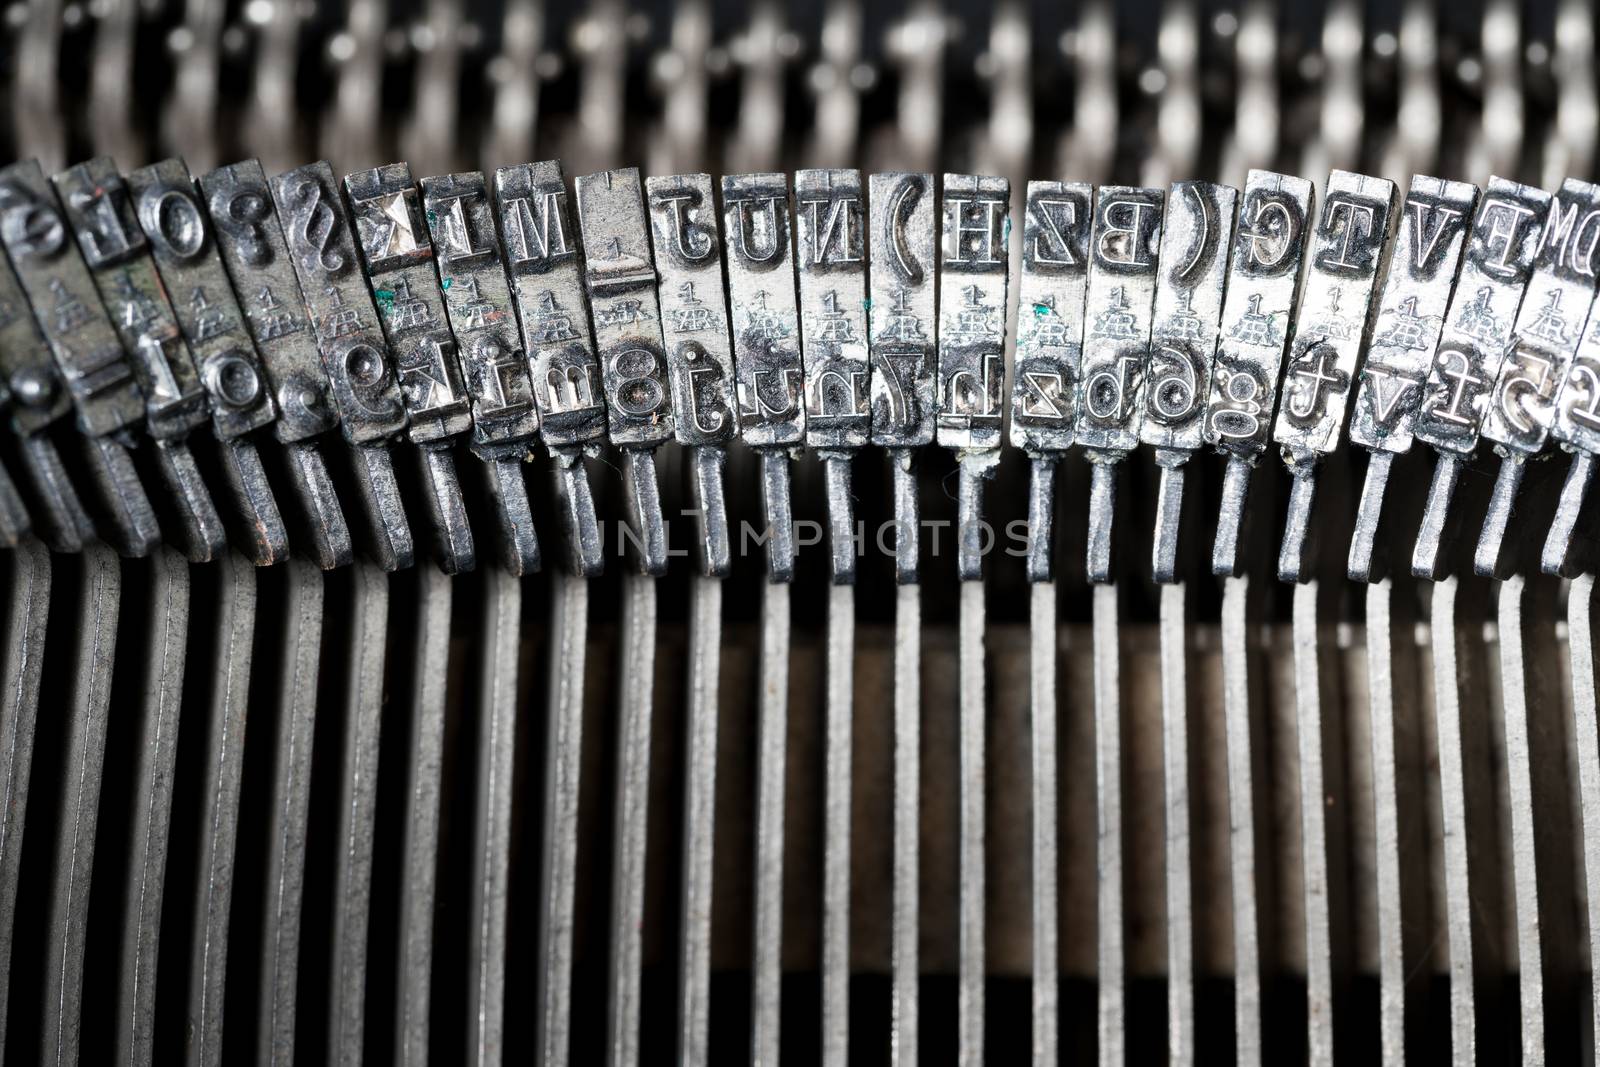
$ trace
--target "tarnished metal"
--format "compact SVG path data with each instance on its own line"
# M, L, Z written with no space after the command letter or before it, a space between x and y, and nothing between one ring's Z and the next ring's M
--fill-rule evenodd
M868 301L871 427L871 443L889 449L911 449L932 443L935 431L937 351L935 339L936 260L935 255L937 218L933 174L879 173L868 178L867 199L871 237L864 243L870 254L870 297Z
M1600 236L1600 186L1568 177L1552 200L1533 267L1511 335L1514 341L1497 374L1481 432L1502 458L1501 484L1521 478L1507 469L1521 466L1544 449L1557 418L1557 394L1568 377L1596 289L1596 259ZM1504 577L1511 563L1504 543L1515 495L1515 484L1497 485L1474 556L1475 572L1488 577Z
M152 592L145 617L150 671L142 698L143 728L139 746L127 888L122 910L123 934L116 1026L116 1063L125 1066L154 1064L155 1015L161 927L170 845L170 825L190 617L190 572L183 556L169 548L152 554Z
M286 565L288 590L278 646L283 650L278 685L275 691L278 731L275 739L261 951L256 1056L257 1067L285 1067L294 1060L306 841L311 787L312 752L323 620L324 580L311 563L293 559Z
M1552 202L1548 193L1496 177L1486 184L1444 326L1425 384L1413 434L1438 452L1425 521L1416 541L1411 570L1418 577L1436 579L1445 573L1450 501L1460 463L1472 455L1490 402L1490 391L1514 337L1512 330L1541 241L1542 224Z
M1203 423L1217 348L1238 197L1235 188L1186 180L1173 184L1167 193L1147 371L1137 400L1143 412L1139 428L1139 442L1153 446L1160 477L1156 526L1152 554L1152 572L1155 582L1177 581L1177 552L1183 496L1184 465L1204 441Z
M1409 452L1414 439L1413 430L1421 409L1423 385L1445 322L1478 196L1476 186L1416 174L1401 206L1398 229L1382 290L1349 425L1350 440L1371 452L1346 568L1352 581L1373 581L1383 578L1381 562L1374 557L1384 495L1392 456Z
M572 227L560 163L550 161L502 168L495 174L494 203L519 320L544 442L551 451L567 489L561 493L569 570L584 575L598 574L603 566L601 537L581 457L599 452L606 428L606 405L579 259L577 231ZM496 465L497 478L508 481L512 473L503 460Z
M1288 516L1278 561L1278 578L1300 583L1310 578L1313 505L1318 464L1338 447L1358 363L1372 335L1374 287L1387 268L1396 212L1395 186L1387 180L1336 170L1327 179L1322 205L1310 241L1309 263L1295 319L1273 437L1292 479ZM1331 1048L1313 1054L1331 1056Z
M1593 474L1595 453L1600 450L1600 368L1600 321L1591 302L1588 321L1563 381L1559 383L1550 433L1563 450L1573 453L1573 458L1542 553L1541 567L1547 574L1572 577L1580 567L1590 561L1577 558L1574 552L1573 538ZM1580 225L1591 226L1596 221L1586 216Z
M197 868L188 996L188 1063L207 1065L222 1065L225 993L246 728L257 602L256 575L248 560L230 553L222 564L213 677L210 681L210 715L204 749L206 768L201 804L202 832Z
M78 1063L83 1024L82 1010L90 888L95 854L114 661L116 655L122 582L118 557L101 545L89 544L82 555L76 643L70 657L72 676L69 683L66 733L50 889L43 985L43 1020L40 1055L42 1062L61 1064Z
M317 438L332 431L340 421L331 396L331 386L301 292L265 173L258 161L250 160L210 171L199 179L217 252L231 281L277 406L278 417L272 425L276 436L287 448L295 503L301 513L295 534L324 570L348 565L354 555L344 511L329 478Z
M1090 245L1082 359L1074 437L1085 449L1092 471L1086 568L1091 582L1111 581L1112 525L1117 465L1138 443L1143 411L1138 402L1149 357L1165 191L1105 185L1097 189Z
M1202 432L1204 441L1229 457L1227 476L1233 492L1226 488L1212 556L1213 574L1231 577L1240 571L1239 539L1250 472L1266 447L1285 350L1293 329L1298 280L1308 237L1314 194L1312 184L1304 179L1252 169L1243 192L1231 259L1220 337Z
M160 539L153 511L126 452L135 442L135 426L144 419L144 401L119 338L101 302L53 190L36 161L26 160L0 170L0 236L75 409L78 428L92 439L91 458L99 497L111 516L114 529L104 532L124 555L145 556Z
M1001 442L1008 245L1010 225L1010 182L1003 178L960 174L943 175L939 298L939 372L937 438L939 445L964 453L997 449Z
M473 415L439 278L434 269L434 243L430 241L419 194L407 165L400 163L345 176L344 187L349 196L355 248L359 250L407 411L409 439L425 451L423 469L437 557L441 569L453 574L475 569L477 549L461 503L452 445L473 426ZM482 234L468 231L456 238L470 248L480 247ZM438 224L455 232L453 221L448 216ZM476 292L475 279L464 279L466 289ZM458 199L453 211L440 205L450 215L462 210ZM460 228L468 227L462 212ZM480 300L469 292L467 301Z
M0 864L0 1029L4 1026L11 980L22 852L38 714L53 570L50 553L36 540L24 540L10 557L9 604L5 626L6 646L0 677L4 685L0 708Z
M576 179L579 218L585 252L584 275L596 336L596 351L605 385L608 432L613 444L628 453L629 512L634 524L640 568L649 575L663 574L667 565L665 532L660 511L653 450L673 437L676 423L669 386L654 268L638 170L610 170Z
M1600 733L1600 722L1597 717L1594 629L1593 625L1594 575L1584 574L1574 579L1568 593L1567 614L1572 701L1573 737L1576 743L1576 767L1579 781L1581 849L1585 891L1584 904L1587 922L1590 959L1600 958L1600 832ZM1600 1021L1600 1000L1591 999L1591 1022Z
M261 566L281 562L289 554L288 537L273 493L249 436L276 420L276 408L263 376L261 362L211 235L207 216L187 167L180 159L169 159L129 174L128 190L165 289L173 299L173 309L208 398L214 434L221 445L235 510L244 521L237 543Z
M318 162L275 176L269 184L287 242L287 256L299 281L309 323L329 377L343 435L354 448L356 478L366 504L368 549L379 566L390 571L409 567L415 557L409 522L393 487L393 470L387 445L407 427L407 414L370 292L364 282L349 221L333 172L326 162Z
M207 419L208 399L190 348L180 331L175 314L138 221L129 191L111 159L99 157L66 170L53 179L68 222L144 395L147 432L156 443L160 468L177 506L185 547L191 561L202 562L217 558L225 549L225 533L214 503L188 452L187 435Z

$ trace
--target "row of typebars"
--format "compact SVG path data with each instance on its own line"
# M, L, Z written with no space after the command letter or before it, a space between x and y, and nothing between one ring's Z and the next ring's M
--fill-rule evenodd
M1588 489L1600 440L1600 318L1587 330L1599 236L1592 11L1558 3L1549 38L1524 33L1517 4L1487 3L1477 48L1444 63L1432 6L1403 3L1394 28L1364 27L1361 4L1329 3L1306 92L1287 100L1275 9L1164 6L1156 52L1128 92L1111 5L1086 4L1060 45L1075 74L1060 139L1036 134L1039 33L1021 4L984 13L979 122L950 144L952 21L920 2L890 27L882 65L897 67L891 123L867 128L876 70L858 4L826 5L801 117L785 86L806 48L778 5L759 5L723 40L706 5L679 4L648 67L656 114L632 115L636 16L605 2L572 17L564 52L541 4L507 4L473 146L457 128L470 21L460 3L434 0L400 38L415 64L415 103L397 122L374 91L397 48L386 5L354 2L337 34L320 138L297 103L303 8L191 4L168 37L174 91L149 115L129 91L140 5L28 3L11 23L14 164L0 173L0 362L4 369L8 611L0 733L0 928L6 1056L16 1062L404 1062L937 1062L1352 1057L1561 1060L1593 1051L1600 870L1600 737L1594 715ZM87 104L65 107L61 57L88 48ZM1392 113L1371 113L1373 57L1392 61ZM221 97L219 67L251 57L243 106ZM1200 61L1232 65L1223 128ZM739 83L731 129L712 122L717 81ZM616 169L637 147L653 179Z

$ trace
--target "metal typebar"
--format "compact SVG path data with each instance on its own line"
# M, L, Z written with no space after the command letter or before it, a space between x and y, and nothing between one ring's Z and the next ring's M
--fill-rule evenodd
M179 328L175 314L134 211L129 192L112 159L99 157L55 175L53 182L101 300L108 312L145 397L147 431L157 446L157 456L168 489L177 507L187 554L195 562L211 561L223 552L227 541L220 517L186 443L189 433L207 420L208 398L195 359Z
M135 439L135 426L145 418L145 404L131 366L75 242L67 238L67 223L55 194L36 161L22 161L0 170L0 235L58 371L74 403L78 428L91 440L91 469L101 501L111 518L111 529L102 532L124 555L143 556L161 540L153 510L127 453Z
M146 1067L153 1062L156 1000L161 921L170 844L170 818L190 615L190 575L188 565L180 554L168 547L151 556L152 589L146 622L152 671L144 694L143 726L138 763L127 891L123 908L123 938L117 1014L116 1063Z
M1420 412L1423 384L1444 326L1478 196L1476 186L1415 175L1402 205L1396 236L1360 378L1349 428L1350 440L1370 452L1347 562L1347 572L1353 581L1374 581L1383 577L1382 561L1374 558L1380 545L1378 534L1387 481L1394 456L1409 452L1415 439L1413 429Z
M589 576L601 573L603 547L583 457L599 454L606 428L606 407L577 248L566 204L567 191L559 162L545 162L501 168L495 175L494 203L523 341L531 369L531 390L539 412L542 437L559 470L556 492L566 535L566 560L572 573ZM504 457L492 465L499 495L506 507L520 487L521 464ZM531 544L516 538L519 565L525 570L531 561Z
M456 341L472 408L471 449L486 466L492 498L498 511L501 565L519 577L541 567L541 553L523 472L540 421L531 371L485 176L477 172L422 179L423 204L436 249L438 275L428 279L436 292L447 278L442 297ZM391 307L391 321L400 326L398 301ZM390 199L392 210L402 210Z
M937 441L959 457L957 574L961 580L958 657L960 682L960 935L958 997L958 1061L964 1066L982 1063L984 1042L985 917L985 700L982 486L998 463L1004 395L1004 363L1010 184L1005 178L945 173L941 198L940 298Z
M411 722L400 900L400 925L396 972L395 1056L406 1067L423 1067L428 1061L433 984L432 980L444 744L448 671L440 669L438 650L449 645L453 607L453 581L441 568L427 566L416 568L417 596L411 660ZM491 639L483 644L488 715L495 715L495 698L514 702L515 658L510 696L501 693L496 684L502 662L504 637L499 629L501 588L492 586L484 609L489 618ZM479 1014L469 1011L469 1025L477 1027ZM475 879L474 906L477 902L479 879ZM479 948L476 935L472 943L474 952Z
M24 540L12 556L7 587L9 606L5 626L6 651L0 681L5 687L0 693L0 819L0 1029L4 1028L10 985L20 867L50 603L52 568L50 553L38 541Z
M1099 806L1097 822L1097 867L1098 877L1097 918L1098 1052L1100 1064L1119 1064L1125 1060L1124 952L1123 907L1126 873L1121 829L1122 785L1122 722L1120 712L1120 668L1117 587L1103 583L1093 586L1095 738L1096 790Z
M1557 418L1557 392L1566 382L1596 289L1596 241L1586 241L1579 230L1600 218L1600 186L1568 177L1553 199L1523 299L1510 335L1510 347L1498 371L1481 431L1503 460L1474 557L1475 573L1490 577L1504 577L1515 554L1506 548L1506 538L1523 467L1544 449Z
M896 624L894 654L894 784L893 815L891 1060L897 1065L915 1065L918 1055L920 760L920 506L917 487L918 454L934 439L936 409L936 217L933 174L883 173L869 177L870 268L868 313L872 443L889 450L895 530Z
M46 943L48 955L44 967L42 1061L55 1064L77 1063L83 1020L81 1016L90 887L98 825L98 814L122 585L119 560L108 548L91 543L81 556L82 573L76 648L73 652L65 752L59 807L58 837L55 843Z
M781 1025L782 931L788 692L789 683L790 587L787 583L769 582L764 589L760 657L757 738L757 778L753 929L751 1062L764 1067L779 1064Z
M1249 645L1247 622L1248 576L1231 576L1224 580L1221 628L1227 764L1235 994L1234 1017L1237 1062L1245 1066L1262 1064L1262 973L1268 957L1264 947L1269 924L1263 921L1262 912L1271 899L1267 875L1270 858L1266 842L1266 821L1256 802L1257 780L1264 762L1250 710Z
M1412 570L1416 576L1436 580L1448 570L1447 546L1453 535L1449 507L1461 467L1473 454L1490 400L1490 387L1498 376L1540 244L1541 224L1552 202L1548 193L1501 178L1491 178L1484 190L1440 340L1425 383L1414 432L1417 439L1433 447L1438 457L1413 555ZM1521 471L1520 465L1512 464L1505 469Z
M522 587L519 576L494 567L488 576L490 588L484 604L485 636L481 669L473 855L474 877L470 913L471 943L468 951L471 987L468 996L468 1042L466 1062L483 1067L502 1063L506 1024L505 973L508 948L507 917L510 900L511 832Z
M1482 820L1492 817L1492 801L1485 792L1487 729L1475 697L1464 707L1461 695L1472 690L1463 685L1460 641L1456 621L1458 581L1453 575L1434 584L1430 619L1434 693L1442 816L1446 916L1450 972L1451 1055L1459 1062L1474 1062L1477 1058L1477 986L1483 976L1493 974L1499 955L1498 932L1492 924L1499 907L1499 872L1487 868L1492 861L1491 830Z
M481 230L470 230L460 198L450 206L430 198L427 208L439 231L430 242L422 204L407 164L399 163L345 176L342 185L349 198L353 246L365 265L366 283L391 356L408 417L408 437L421 449L426 512L430 517L436 558L443 571L453 575L476 568L476 545L465 514L452 445L473 427L473 413L462 369L463 362L434 263L436 244L441 257L463 245L481 255L486 253ZM475 272L458 279L481 317L497 309L483 307Z
M285 1067L293 1062L306 842L324 599L324 579L316 569L322 563L293 558L287 565L287 593L279 645L283 656L275 698L278 726L275 746L261 959L260 994L257 1023L256 1067Z
M539 1062L556 1067L564 1067L570 1057L572 948L585 669L586 665L589 584L584 578L557 572L551 608L551 655L554 666L547 673L543 854L540 874L536 1045Z
M1035 581L1030 588L1030 704L1032 775L1032 845L1031 852L1033 887L1032 913L1032 1061L1035 1067L1053 1067L1058 1058L1059 1030L1059 858L1057 800L1059 786L1057 734L1057 665L1058 647L1056 583Z
M327 1061L345 1067L358 1067L362 1063L374 824L386 646L385 637L389 596L388 581L379 567L361 561L351 570L353 609L346 649L348 677L343 702L343 743L338 816L338 853L334 877L334 909Z
M1520 1048L1528 1063L1545 1060L1549 1026L1561 1018L1565 989L1576 972L1576 929L1569 835L1564 834L1570 800L1560 725L1540 721L1554 709L1539 698L1538 681L1525 659L1533 650L1524 626L1529 603L1554 604L1537 600L1520 573L1501 582L1497 615L1510 817L1510 841L1520 1000Z
M1593 626L1594 574L1585 574L1574 578L1568 591L1567 615L1574 740L1576 744L1580 796L1582 855L1590 960L1600 959L1600 724L1597 718L1594 630ZM1592 1023L1600 1022L1600 998L1591 998Z
M1159 640L1161 654L1166 854L1169 1060L1176 1064L1193 1063L1195 1052L1194 956L1195 922L1191 845L1190 765L1186 671L1186 589L1180 578L1178 555L1186 464L1203 443L1203 423L1218 340L1239 193L1230 187L1187 181L1173 184L1167 195L1151 333L1149 366L1137 402L1143 413L1138 439L1153 448L1160 473L1151 564L1152 576L1161 585Z
M644 896L650 753L657 612L656 580L646 573L625 576L622 624L622 681L618 710L616 794L608 982L607 1063L612 1067L637 1067L640 1052L640 978L645 901Z
M726 444L738 434L737 411L733 392L735 377L714 187L707 173L648 179L647 190L660 300L669 317L663 325L672 342L665 352L677 410L676 437L690 452L692 494L697 512L700 574L692 585L681 902L678 1061L688 1066L706 1063L708 1041L718 690L721 638L722 578L731 572L732 560L723 481Z
M222 446L221 458L239 527L234 542L260 565L279 563L289 555L288 535L256 448L255 435L277 419L276 406L264 380L261 361L210 233L211 227L191 175L181 159L169 159L131 173L126 182L162 285L173 297L173 310L209 401L214 436Z
M850 915L854 643L854 586L857 550L850 470L855 453L869 442L872 422L866 300L866 229L860 172L855 170L802 170L795 173L796 251L805 389L805 440L822 462L830 530L830 589L827 614L822 899L822 1063L837 1066L847 1062L849 1039Z
M317 331L301 292L267 179L259 161L249 160L211 171L200 178L216 248L231 281L279 411L273 432L286 449L298 522L290 537L296 548L309 555L325 570L349 565L354 554L343 506L332 488L320 444L340 422L328 373L317 345Z
M1223 329L1210 388L1203 439L1228 457L1224 509L1219 519L1212 557L1213 574L1232 577L1240 572L1240 540L1250 474L1267 444L1286 344L1293 331L1298 281L1312 215L1314 188L1304 179L1252 169L1243 192L1222 318Z
M1548 574L1572 578L1587 561L1576 551L1583 538L1575 538L1594 473L1596 452L1600 452L1600 318L1596 318L1595 302L1590 304L1588 325L1583 331L1566 377L1558 389L1551 433L1562 449L1574 454L1541 555L1541 569Z
M221 562L220 589L210 715L205 748L206 767L202 809L202 828L193 923L192 957L189 974L187 1063L214 1066L223 1063L223 1033L227 961L245 739L257 598L256 577L251 560L230 552Z
M352 446L355 476L367 512L366 548L384 571L406 569L415 561L410 524L396 490L389 443L407 428L407 412L370 293L362 277L354 238L336 179L328 163L319 161L273 177L269 185L287 240L287 256L299 281L308 320L329 377L345 440Z

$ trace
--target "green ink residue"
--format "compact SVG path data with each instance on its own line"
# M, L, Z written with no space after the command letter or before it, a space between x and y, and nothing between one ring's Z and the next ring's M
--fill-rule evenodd
M428 209L426 212L427 219L431 228L437 225L437 213L432 209Z
M1034 312L1037 317L1044 317L1052 313L1049 305L1042 303L1034 303L1033 308Z
M450 289L452 283L452 279L447 277L442 280L442 289L446 291Z
M385 288L379 288L374 290L374 295L378 304L383 311L387 312L392 310L393 305L396 295L394 290Z
M1009 214L1004 218L1002 230L1002 240L1004 244L1009 244L1009 237L1011 229L1011 219Z
M869 298L863 300L863 306L864 310L870 313L872 305L872 300Z

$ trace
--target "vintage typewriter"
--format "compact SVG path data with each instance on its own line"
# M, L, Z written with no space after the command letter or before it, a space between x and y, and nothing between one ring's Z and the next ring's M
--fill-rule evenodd
M18 0L4 9L0 189L0 626L0 1054L14 1064L824 1064L1589 1062L1600 1030L1600 745L1594 663L1594 472L1600 449L1600 119L1592 0L990 3L660 4L347 0Z

